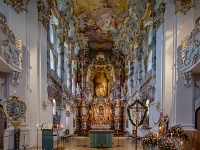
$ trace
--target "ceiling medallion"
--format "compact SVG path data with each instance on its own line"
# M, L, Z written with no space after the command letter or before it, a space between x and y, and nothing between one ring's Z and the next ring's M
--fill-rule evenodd
M24 1L20 0L4 0L4 3L8 4L6 5L11 5L11 6L14 10L15 12L20 13L18 12L23 12L23 11L27 12L27 4L29 0L22 0Z
M195 0L174 0L175 5L176 13L178 12L182 12L184 15L188 12L190 12L188 11L192 8L195 8L196 6Z

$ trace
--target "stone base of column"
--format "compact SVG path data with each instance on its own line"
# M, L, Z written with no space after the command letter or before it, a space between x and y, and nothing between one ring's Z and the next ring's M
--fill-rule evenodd
M24 140L24 136L22 135L26 134L26 141L27 143L25 144L29 145L25 148L31 148L33 147L33 143L32 140L33 142L32 130L29 125L21 125L19 126L20 130L20 149L24 148L22 146L24 143L23 144ZM6 130L5 128L4 139L4 149L14 149L14 127L10 125Z

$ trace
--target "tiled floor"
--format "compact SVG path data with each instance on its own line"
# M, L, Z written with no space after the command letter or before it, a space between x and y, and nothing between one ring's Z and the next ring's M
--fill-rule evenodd
M64 146L65 148L65 150L97 150L97 148L90 148L89 145L89 139L88 137L84 138L86 137L73 137L73 139L68 140L70 141L59 142L57 146L57 143L54 143L54 148ZM135 147L135 142L133 142L125 137L119 137L119 147L118 144L118 137L114 137L114 144L113 148L107 148L104 150L133 150L137 149ZM138 146L137 150L142 150L140 142L138 142Z

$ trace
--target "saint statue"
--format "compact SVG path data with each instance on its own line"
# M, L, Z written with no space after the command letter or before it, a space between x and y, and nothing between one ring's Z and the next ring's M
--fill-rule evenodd
M162 111L161 113L160 111L160 116L157 122L154 122L154 125L158 124L159 129L158 130L158 137L164 137L165 133L166 133L169 121L169 119L168 115L164 116Z
M121 86L121 99L124 99L126 95L125 83L124 86Z
M77 97L80 98L81 96L81 89L79 85L78 84L77 82L76 93Z

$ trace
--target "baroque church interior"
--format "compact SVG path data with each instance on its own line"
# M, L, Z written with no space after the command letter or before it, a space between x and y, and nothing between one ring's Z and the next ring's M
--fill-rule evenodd
M200 0L189 0L0 0L0 126L0 149L10 149L27 148L31 149L48 147L53 144L54 149L59 149L63 139L75 139L81 137L86 137L88 147L100 148L115 147L116 141L115 137L124 137L123 145L130 138L132 143L147 149L151 147L145 141L151 133L157 139L156 148L161 149L166 138L173 142L180 138L179 145L176 149L182 148L196 150L200 147L200 61L199 57L200 37ZM174 128L183 131L184 136L172 132ZM181 143L188 138L189 142ZM72 145L71 149L79 149ZM100 139L105 136L106 140Z

